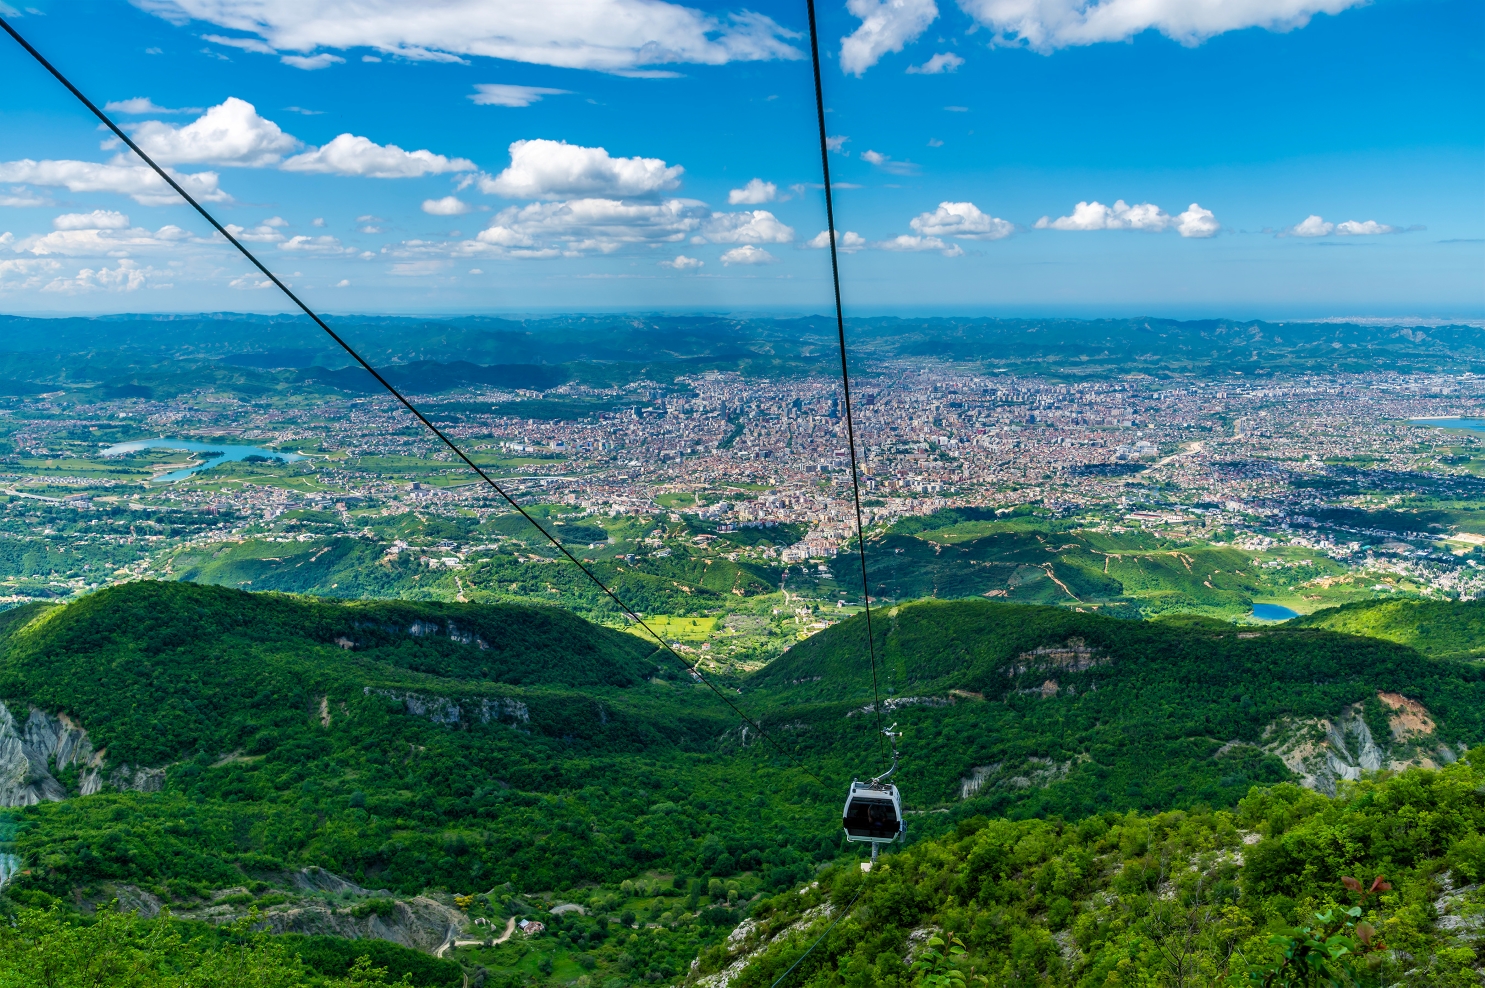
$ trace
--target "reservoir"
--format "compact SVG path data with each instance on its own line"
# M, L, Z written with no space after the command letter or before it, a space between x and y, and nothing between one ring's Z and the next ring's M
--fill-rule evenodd
M101 455L105 457L117 456L145 449L166 449L216 454L205 458L205 462L198 465L169 472L154 478L155 482L172 482L184 479L220 463L247 460L254 457L284 463L305 459L301 454L273 450L259 447L162 438L121 443L102 450Z
M1411 419L1410 424L1430 426L1449 429L1460 429L1479 432L1485 432L1485 419L1455 418L1429 418L1425 419Z
M1298 616L1298 612L1282 605L1270 604L1256 604L1252 606L1251 617L1261 621L1284 621Z

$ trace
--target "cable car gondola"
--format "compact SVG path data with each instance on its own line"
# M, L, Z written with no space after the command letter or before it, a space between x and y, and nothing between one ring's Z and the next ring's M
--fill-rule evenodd
M902 735L893 733L894 726L883 731L893 743L893 763L887 772L866 782L852 781L843 810L842 823L848 842L869 842L872 846L872 859L876 857L879 845L892 843L905 833L905 823L902 812L900 795L896 786L885 781L896 771L898 763L897 739Z

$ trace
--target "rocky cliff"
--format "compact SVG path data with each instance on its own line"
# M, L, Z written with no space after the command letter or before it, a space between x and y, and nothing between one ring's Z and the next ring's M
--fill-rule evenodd
M94 794L106 787L119 790L156 791L163 785L164 769L133 767L126 764L113 767L107 774L106 751L94 748L85 729L63 713L54 716L30 707L24 725L18 726L9 706L0 702L0 807L18 807L34 805L44 800L61 801L73 796ZM70 769L77 770L71 791L56 778Z

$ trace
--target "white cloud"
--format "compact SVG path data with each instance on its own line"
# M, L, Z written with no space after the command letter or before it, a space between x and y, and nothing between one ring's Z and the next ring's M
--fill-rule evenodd
M322 52L311 56L285 55L280 58L281 63L307 71L311 71L326 68L334 64L344 63L345 59L329 53Z
M875 166L895 175L909 175L917 173L919 166L909 161L897 161L888 156L870 149L861 154L862 159ZM840 183L834 183L839 187Z
M1359 221L1349 220L1337 224L1335 228L1335 234L1339 236L1372 235L1389 234L1398 232L1397 228L1389 225L1379 223L1375 220Z
M267 279L261 279L254 273L242 275L228 283L230 288L242 290L266 289L274 287L273 282Z
M1171 225L1173 219L1154 204L1146 203L1130 206L1122 200L1117 200L1111 207L1097 202L1079 202L1071 215L1052 220L1045 216L1038 220L1035 225L1037 229L1051 229L1067 231L1121 230L1163 231Z
M497 256L509 251L554 250L553 244L561 244L568 253L610 253L627 244L679 242L699 230L708 214L703 204L692 200L674 199L659 203L637 203L601 198L589 198L558 202L541 202L505 209L473 240L459 246L463 253L481 253L490 247Z
M141 164L103 164L72 160L20 160L0 163L0 182L16 182L41 186L64 187L73 192L112 192L128 195L143 205L172 205L180 203L180 197L152 170ZM168 172L188 192L199 201L218 202L231 200L218 186L218 175L211 171L188 174Z
M197 107L186 107L173 109L157 106L149 97L138 97L125 100L107 102L104 107L105 111L121 113L129 115L163 114L201 113L204 109Z
M794 229L781 222L768 210L745 211L735 213L713 213L703 226L702 235L712 243L788 243L794 239Z
M170 247L190 238L190 234L175 225L167 225L154 232L138 227L131 227L127 215L113 211L98 210L90 213L63 214L53 220L54 230L49 233L32 235L16 242L9 234L0 239L0 245L9 246L14 252L45 256L123 257L138 249Z
M728 250L721 255L721 260L724 265L742 264L747 265L754 265L771 263L776 259L765 250L751 245L745 245Z
M343 248L340 242L337 238L328 235L316 237L298 235L278 244L278 249L288 251L315 253L354 253L354 248Z
M39 288L61 267L60 262L52 259L0 259L0 292L29 290ZM0 236L0 244L4 244L4 238Z
M461 61L460 56L480 56L547 65L626 73L647 65L678 63L718 65L728 62L803 58L802 53L786 41L798 36L764 15L743 11L723 17L662 0L572 0L558 5L542 0L425 0L411 7L403 0L135 0L138 6L180 25L194 19L261 38L267 51L311 53L318 48L345 49L364 47L414 60ZM212 39L245 48L245 39Z
M1312 214L1305 219L1288 230L1289 235L1300 237L1321 237L1330 235L1335 228L1335 224L1324 221L1322 217Z
M284 171L382 178L417 177L428 174L474 170L475 164L467 159L446 157L424 150L408 152L395 145L379 145L364 137L343 133L323 146L288 159L281 166Z
M22 187L17 187L12 195L0 195L0 207L22 208L55 205L50 199L30 193Z
M1058 48L1124 40L1151 29L1190 47L1221 33L1255 27L1282 32L1305 26L1318 13L1336 14L1365 0L1100 0L958 0L961 7L976 20L996 33L997 43L1022 44L1044 53Z
M934 0L846 0L847 10L863 22L854 32L841 41L840 62L843 71L860 76L889 52L900 52L907 43L916 39L939 15Z
M205 163L245 167L263 167L278 163L284 155L302 146L300 141L282 131L277 124L258 115L253 105L233 96L222 102L191 123L178 127L159 121L146 121L134 127L132 136L140 148L161 164Z
M658 262L660 266L671 268L678 271L685 271L696 270L704 266L704 262L699 259L690 257L683 255L678 255L672 260L665 260Z
M603 147L587 147L542 139L516 141L510 145L511 165L494 177L483 176L479 182L480 191L509 198L562 199L576 197L632 197L649 195L678 187L684 168L670 165L658 158L613 158Z
M1177 215L1174 220L1174 227L1181 236L1187 238L1209 238L1220 232L1220 225L1211 211L1202 208L1196 203L1191 203L1187 210Z
M953 73L966 62L964 58L952 53L940 53L933 56L921 66L910 66L906 71L910 74L936 74Z
M111 269L105 266L94 269L84 268L73 278L56 278L40 289L45 292L73 295L96 291L129 292L135 291L145 286L147 279L159 273L152 267L141 267L134 261L124 259L119 261L117 267Z
M934 212L925 212L912 219L909 224L916 233L929 237L953 237L961 239L996 240L1010 236L1014 231L1014 225L1008 221L986 214L971 202L945 202L940 203Z
M728 204L737 205L744 204L751 205L760 204L774 201L777 197L777 187L775 183L766 182L759 178L753 178L741 188L729 190Z
M843 150L844 146L850 139L847 135L837 135L835 136L827 136L826 141L828 150L844 154L850 154Z
M226 224L226 229L237 239L242 242L265 243L281 243L287 238L276 228L285 225L281 219L277 224L271 220L265 222L254 228L248 229L232 224Z
M100 230L127 229L130 224L128 215L114 211L96 210L89 213L72 213L60 215L53 220L53 228L61 231L76 230Z
M230 37L213 34L202 35L202 40L221 45L261 54L273 55L277 54L275 48L258 39Z
M348 279L343 279L336 283L335 283L333 287L338 288L343 288L350 287L350 283Z
M865 238L853 231L838 232L837 249L839 253L853 253L867 246ZM807 248L824 249L829 248L829 230L823 230L804 244Z
M1362 221L1349 220L1338 223L1328 222L1318 215L1312 214L1296 225L1280 232L1278 236L1293 236L1307 238L1325 237L1333 234L1337 236L1357 236L1391 234L1399 232L1398 228L1372 220Z
M874 242L869 245L874 249L889 251L906 252L938 251L949 257L961 256L964 252L958 244L950 245L937 237L900 235L889 240Z
M470 206L452 195L436 199L430 199L424 200L421 207L423 212L433 215L444 216L456 216L469 212Z
M525 107L541 100L544 96L570 94L570 90L509 84L475 84L477 92L467 97L477 104L510 107Z

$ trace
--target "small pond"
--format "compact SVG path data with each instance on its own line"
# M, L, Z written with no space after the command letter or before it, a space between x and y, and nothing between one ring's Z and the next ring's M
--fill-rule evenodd
M1282 605L1255 603L1252 608L1250 616L1254 619L1262 621L1285 621L1298 616L1298 612Z

